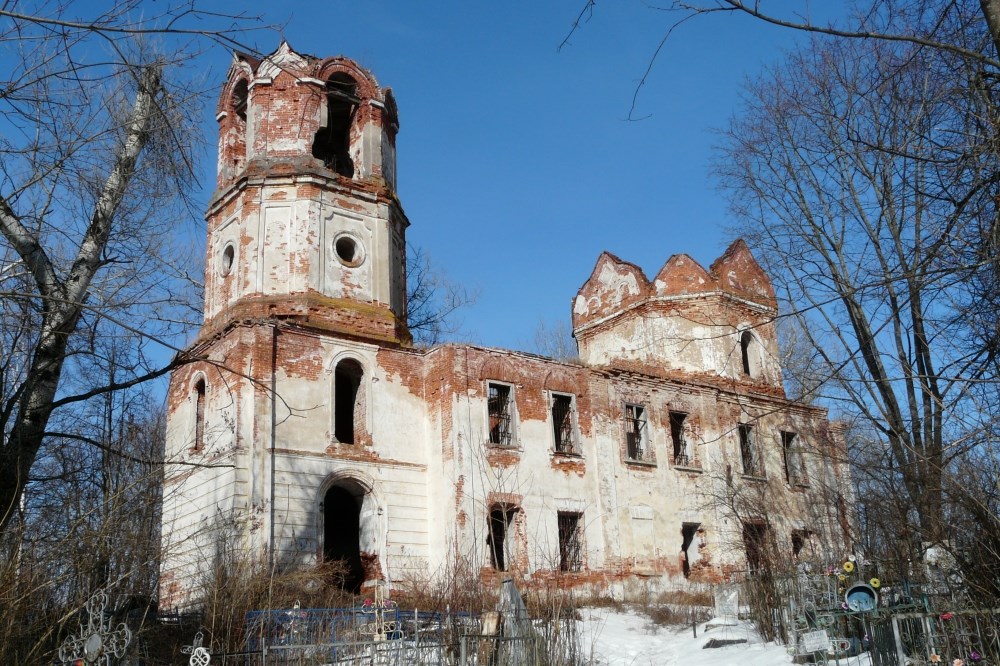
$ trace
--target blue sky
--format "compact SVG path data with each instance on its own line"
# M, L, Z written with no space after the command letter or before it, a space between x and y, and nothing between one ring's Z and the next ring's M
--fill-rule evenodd
M569 322L572 298L589 275L600 253L606 249L654 274L672 253L687 253L707 267L728 245L727 225L732 221L708 171L716 133L738 106L740 84L802 37L743 17L714 15L688 22L671 36L639 98L635 116L650 116L638 122L626 122L635 87L665 30L678 17L635 0L598 1L592 19L578 30L564 49L556 51L583 5L583 1L481 3L464 1L424 2L378 0L315 2L247 3L247 12L259 12L270 22L284 24L283 36L296 50L319 56L343 54L369 68L382 85L394 88L402 125L398 140L399 195L411 223L408 241L425 249L450 278L479 291L478 301L464 312L464 340L500 347L528 349L539 323ZM221 49L209 53L213 75L221 82L229 59ZM257 46L268 53L278 45L263 35L257 34Z

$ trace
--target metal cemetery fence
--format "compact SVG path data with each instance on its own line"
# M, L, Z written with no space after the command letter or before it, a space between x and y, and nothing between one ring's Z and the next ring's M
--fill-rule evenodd
M863 575L852 557L840 567L811 572L804 570L788 577L749 573L739 576L743 594L751 614L762 633L786 642L800 658L827 664L855 663L847 660L862 651L870 652L872 666L916 666L961 663L967 666L1000 665L1000 609L976 609L966 595L949 590L936 583L920 583L904 580L888 585L869 572Z

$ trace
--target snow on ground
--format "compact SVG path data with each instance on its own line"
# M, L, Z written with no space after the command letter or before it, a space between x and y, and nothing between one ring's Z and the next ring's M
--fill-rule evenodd
M652 624L647 616L632 612L624 612L603 608L581 608L583 623L583 647L595 666L664 666L674 664L686 666L773 666L793 663L786 646L764 642L753 628L747 622L731 619L716 619L698 625L696 638L691 627L663 626ZM870 666L868 655L839 660L840 666ZM745 643L703 650L704 645L712 639L720 641L744 639ZM830 665L839 663L831 658Z

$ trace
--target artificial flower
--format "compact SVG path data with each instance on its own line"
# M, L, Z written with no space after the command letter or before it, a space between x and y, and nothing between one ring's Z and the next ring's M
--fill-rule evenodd
M872 588L877 589L880 587L880 579L876 577L875 577L869 580L869 582Z
M842 581L842 582L847 580L847 576L843 574L840 574L838 577L839 580Z
M951 612L946 612L940 616L940 620L946 621L951 620L954 616L955 615Z
M842 567L845 572L850 573L854 570L854 564L852 561L848 561L843 564L843 567Z
M941 663L941 656L935 653L932 653L929 659L931 663Z
M964 662L961 658L956 658L953 662L953 666L964 666Z
M970 661L974 662L978 662L982 660L982 655L976 650L972 650L970 654Z
M852 555L848 555L848 561L853 562L857 561L855 555L851 554Z

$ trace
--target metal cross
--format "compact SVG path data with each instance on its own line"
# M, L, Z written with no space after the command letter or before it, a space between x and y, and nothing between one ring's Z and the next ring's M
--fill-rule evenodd
M361 609L362 613L374 615L374 622L364 624L359 627L360 633L373 636L377 642L386 640L387 636L395 631L396 627L395 621L385 619L385 611L395 611L397 602L385 598L384 583L377 582L375 588L375 600L366 599Z
M211 661L211 655L208 648L202 647L203 639L203 634L200 630L195 636L192 645L182 647L180 651L184 654L190 654L189 666L208 666Z
M112 666L111 658L119 659L124 656L126 648L131 640L131 632L124 622L113 628L110 619L104 616L108 601L108 596L104 590L97 590L86 603L87 624L84 626L82 617L80 621L80 630L78 634L68 636L59 649L59 658L62 663L82 660L85 665Z

